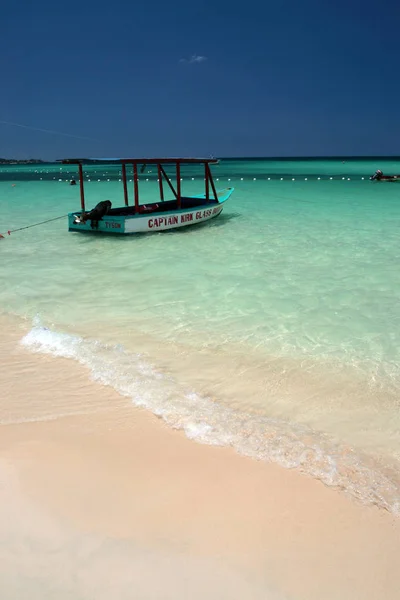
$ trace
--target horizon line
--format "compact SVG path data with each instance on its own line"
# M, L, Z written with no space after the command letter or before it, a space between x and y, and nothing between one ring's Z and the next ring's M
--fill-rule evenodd
M274 156L256 155L248 156L244 155L226 156L215 156L214 159L218 160L288 160L286 161L295 160L336 160L379 159L383 160L388 159L396 159L400 160L400 155L378 155L373 154L357 155L338 155L304 155L282 156ZM27 161L50 164L57 164L57 160L47 160L36 157L34 158L13 158L0 157L0 161L13 161L20 162Z

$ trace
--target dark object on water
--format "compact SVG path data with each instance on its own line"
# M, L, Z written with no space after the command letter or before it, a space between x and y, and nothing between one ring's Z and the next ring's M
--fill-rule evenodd
M391 175L387 176L383 175L383 173L379 168L370 178L370 180L377 181L396 182L400 182L400 175Z
M111 210L112 204L110 200L105 200L98 203L91 211L87 212L83 212L75 218L74 223L85 223L90 220L92 229L96 228L97 230L99 221Z
M70 184L71 186L76 185L76 180L74 179L73 178L70 182Z

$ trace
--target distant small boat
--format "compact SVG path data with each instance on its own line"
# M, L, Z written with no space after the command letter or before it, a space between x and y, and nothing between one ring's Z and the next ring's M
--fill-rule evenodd
M378 169L370 178L370 180L376 181L393 182L400 182L400 175L387 175L385 176L382 171Z

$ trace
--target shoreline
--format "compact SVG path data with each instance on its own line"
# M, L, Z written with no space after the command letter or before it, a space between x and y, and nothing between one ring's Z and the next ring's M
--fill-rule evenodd
M236 588L249 598L288 598L305 600L397 598L400 581L396 558L400 549L400 520L385 511L358 503L346 495L296 471L239 455L231 448L202 445L187 439L182 431L171 429L159 418L139 408L110 388L89 380L86 367L70 360L35 354L15 345L22 335L11 327L2 337L0 377L8 409L38 415L36 421L1 426L0 459L16 475L22 499L61 525L63 534L46 524L35 533L36 544L45 535L56 545L61 560L67 549L66 535L78 536L88 545L94 536L103 543L134 544L141 557L150 551L148 566L149 581L157 575L153 556L190 558L191 567L176 560L169 574L172 598L188 598L187 590L181 590L182 568L188 573L193 568L193 581L214 581L211 573L222 576L219 589L205 588L208 598L236 597L230 583L234 574L239 577ZM34 553L33 548L21 547L33 518L20 521L20 514L15 522L6 524L9 529L5 539L13 539L18 549L11 558L5 545L2 552L7 565L38 579L38 572L20 559ZM126 581L131 565L125 563L121 549L121 565L111 564L117 581ZM39 581L63 587L58 567L54 566ZM16 498L7 485L0 488L5 515ZM101 581L100 557L96 557L91 571L84 576ZM49 406L65 416L48 420ZM7 585L4 568L0 570L0 589ZM71 563L71 574L85 567ZM138 575L136 590L145 583ZM43 558L50 556L42 542ZM112 557L106 551L104 567ZM154 598L165 598L163 589ZM79 589L85 599L90 594Z
M160 417L173 429L183 430L188 438L203 444L231 447L239 454L303 472L331 487L343 490L360 501L389 511L396 515L400 513L400 462L390 454L395 451L398 437L397 420L392 420L389 428L385 403L393 404L394 399L384 395L374 401L382 408L372 421L368 409L364 409L367 382L353 374L339 373L334 379L323 367L316 369L304 362L252 354L234 346L198 351L176 343L165 346L163 340L131 330L128 336L121 330L101 332L102 342L94 325L86 325L82 338L69 328L65 331L43 327L36 318L31 328L17 317L13 321L3 320L3 330L9 331L12 322L21 330L20 339L15 338L15 346L43 358L64 357L67 372L72 362L84 365L86 374L85 385L94 380L118 393L118 402L129 400L129 406L143 408ZM93 404L77 399L75 408L78 414L93 409ZM71 415L71 404L57 404L57 415ZM258 405L260 392L269 410L264 414ZM51 413L40 416L51 420L55 416ZM325 410L326 405L334 406L334 413ZM303 402L307 403L307 415L302 410ZM26 407L22 406L22 413L26 421ZM285 396L292 397L293 401L286 403Z

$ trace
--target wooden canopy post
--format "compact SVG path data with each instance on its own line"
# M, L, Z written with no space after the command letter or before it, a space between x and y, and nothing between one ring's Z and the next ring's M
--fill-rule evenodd
M181 203L182 205L181 198L181 190L180 171L180 164L178 161L176 164L177 189L177 199L178 209L181 209Z
M135 209L135 213L139 213L139 200L138 179L137 164L135 161L133 164L134 184L134 191Z
M209 181L210 181L214 196L215 200L218 201L218 198L213 179L212 173L208 163L206 164L206 168L208 175Z
M177 195L177 193L171 183L164 169L160 163L160 168L161 172L165 178L169 186L175 197L175 198L179 197Z
M124 198L125 204L127 207L129 203L128 198L127 180L126 173L126 164L124 163L122 163L122 178L124 193Z
M82 163L79 162L78 165L79 175L80 187L81 207L82 211L85 211L85 202L84 191L83 172Z
M205 192L206 202L209 202L209 177L210 173L209 170L208 163L205 163Z
M160 194L160 198L163 202L164 201L163 184L162 177L162 173L160 164L157 164L158 173L158 177Z

